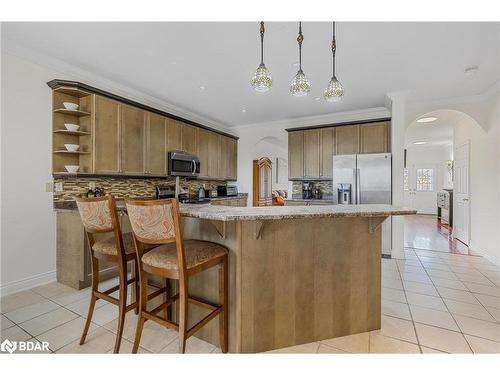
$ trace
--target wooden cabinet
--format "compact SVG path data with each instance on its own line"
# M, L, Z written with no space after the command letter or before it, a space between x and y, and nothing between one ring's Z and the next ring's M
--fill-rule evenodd
M335 128L335 142L336 154L342 155L345 154L356 154L360 151L359 147L359 143L360 125L347 125L345 126L339 126Z
M220 136L219 159L219 170L218 177L221 178L227 178L229 174L229 161L227 155L228 157L229 145L229 141L228 137Z
M182 124L175 120L168 118L166 120L166 142L167 152L172 151L182 151Z
M144 174L145 170L145 111L141 109L127 105L121 105L120 122L121 126L120 130L121 136L121 173L135 175L140 174Z
M153 113L148 113L147 130L147 135L146 139L147 143L146 152L146 174L163 176L167 174L166 165L166 144L167 140L166 135L166 118L160 115Z
M193 126L185 124L182 124L182 151L192 154L196 155L198 151L197 146L197 128Z
M224 137L228 139L228 148L227 153L229 161L228 166L228 168L227 179L236 180L237 180L237 139L230 138L228 137Z
M253 161L253 206L272 206L272 164L269 158L262 158L261 159Z
M289 180L308 179L331 179L333 172L333 155L339 155L365 153L381 153L390 152L390 121L377 121L377 122L347 125L341 125L301 130L289 130L288 135L288 152Z
M211 203L212 205L221 206L247 207L247 200L246 196L236 196L238 197L216 200L212 200Z
M305 130L303 136L304 140L303 144L304 150L303 149L304 169L304 178L316 177L320 175L320 131L319 129Z
M364 124L360 129L360 141L361 153L384 153L389 151L389 127L388 122L378 122L380 123Z
M305 132L301 131L288 132L288 155L289 175L289 179L302 178L304 173L304 161L303 157L304 145L304 133Z
M333 156L335 152L334 148L335 136L335 128L321 128L320 131L320 172L319 177L333 177Z
M116 174L120 173L120 133L119 112L120 104L116 102L100 96L95 96L95 113L94 136L93 172L97 174Z
M199 128L197 136L198 142L198 151L197 155L200 160L200 177L215 177L219 176L219 150L220 136L216 133L212 132L208 130Z

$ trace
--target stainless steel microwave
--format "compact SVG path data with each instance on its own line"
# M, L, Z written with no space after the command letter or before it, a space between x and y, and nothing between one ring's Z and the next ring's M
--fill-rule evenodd
M176 151L168 152L168 174L172 176L180 176L195 177L199 175L200 171L200 163L199 158L195 155L189 154L184 152Z

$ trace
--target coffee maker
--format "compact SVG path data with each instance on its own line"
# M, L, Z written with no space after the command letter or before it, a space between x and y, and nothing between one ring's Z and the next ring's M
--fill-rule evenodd
M313 197L313 184L312 182L304 181L302 187L302 198L305 199L312 199Z

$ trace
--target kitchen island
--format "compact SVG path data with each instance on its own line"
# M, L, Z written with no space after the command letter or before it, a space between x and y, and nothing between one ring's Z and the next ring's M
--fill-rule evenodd
M350 205L259 207L219 207L208 205L181 205L184 237L213 241L227 246L229 250L229 351L237 353L254 353L336 337L379 329L381 322L381 224L388 216L415 214L416 211L387 205ZM217 270L209 270L190 279L189 287L193 295L217 302ZM218 321L214 320L196 334L201 338L218 346ZM192 308L190 319L201 319L206 312Z
M209 204L180 204L184 238L214 241L229 248L229 351L235 353L256 353L336 337L379 329L381 322L381 223L390 216L416 214L414 210L387 205L339 205L248 207L228 207ZM57 208L57 265L58 281L77 288L88 286L79 281L89 277L90 268L85 260L88 251L79 215L74 204L68 203ZM218 269L210 269L189 279L190 294L214 302L218 301ZM194 335L219 346L218 320L214 319ZM206 310L190 305L189 318L190 325L207 315ZM104 279L114 276L114 269L103 264L100 276ZM122 213L120 217L122 231L131 231L127 216ZM123 201L118 201L118 210L123 211Z

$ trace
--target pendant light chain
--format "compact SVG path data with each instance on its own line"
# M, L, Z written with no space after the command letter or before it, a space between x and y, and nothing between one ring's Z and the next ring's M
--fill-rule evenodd
M332 42L331 46L332 52L332 77L335 77L335 62L336 48L335 29L335 22L333 22L332 31Z
M302 58L302 54L301 50L302 46L302 43L304 39L301 26L301 21L299 21L299 33L297 39L297 40L299 47L299 71L302 71L302 65L301 67Z
M260 23L260 28L261 46L261 64L263 64L263 48L264 36L265 30L264 23L262 20Z

